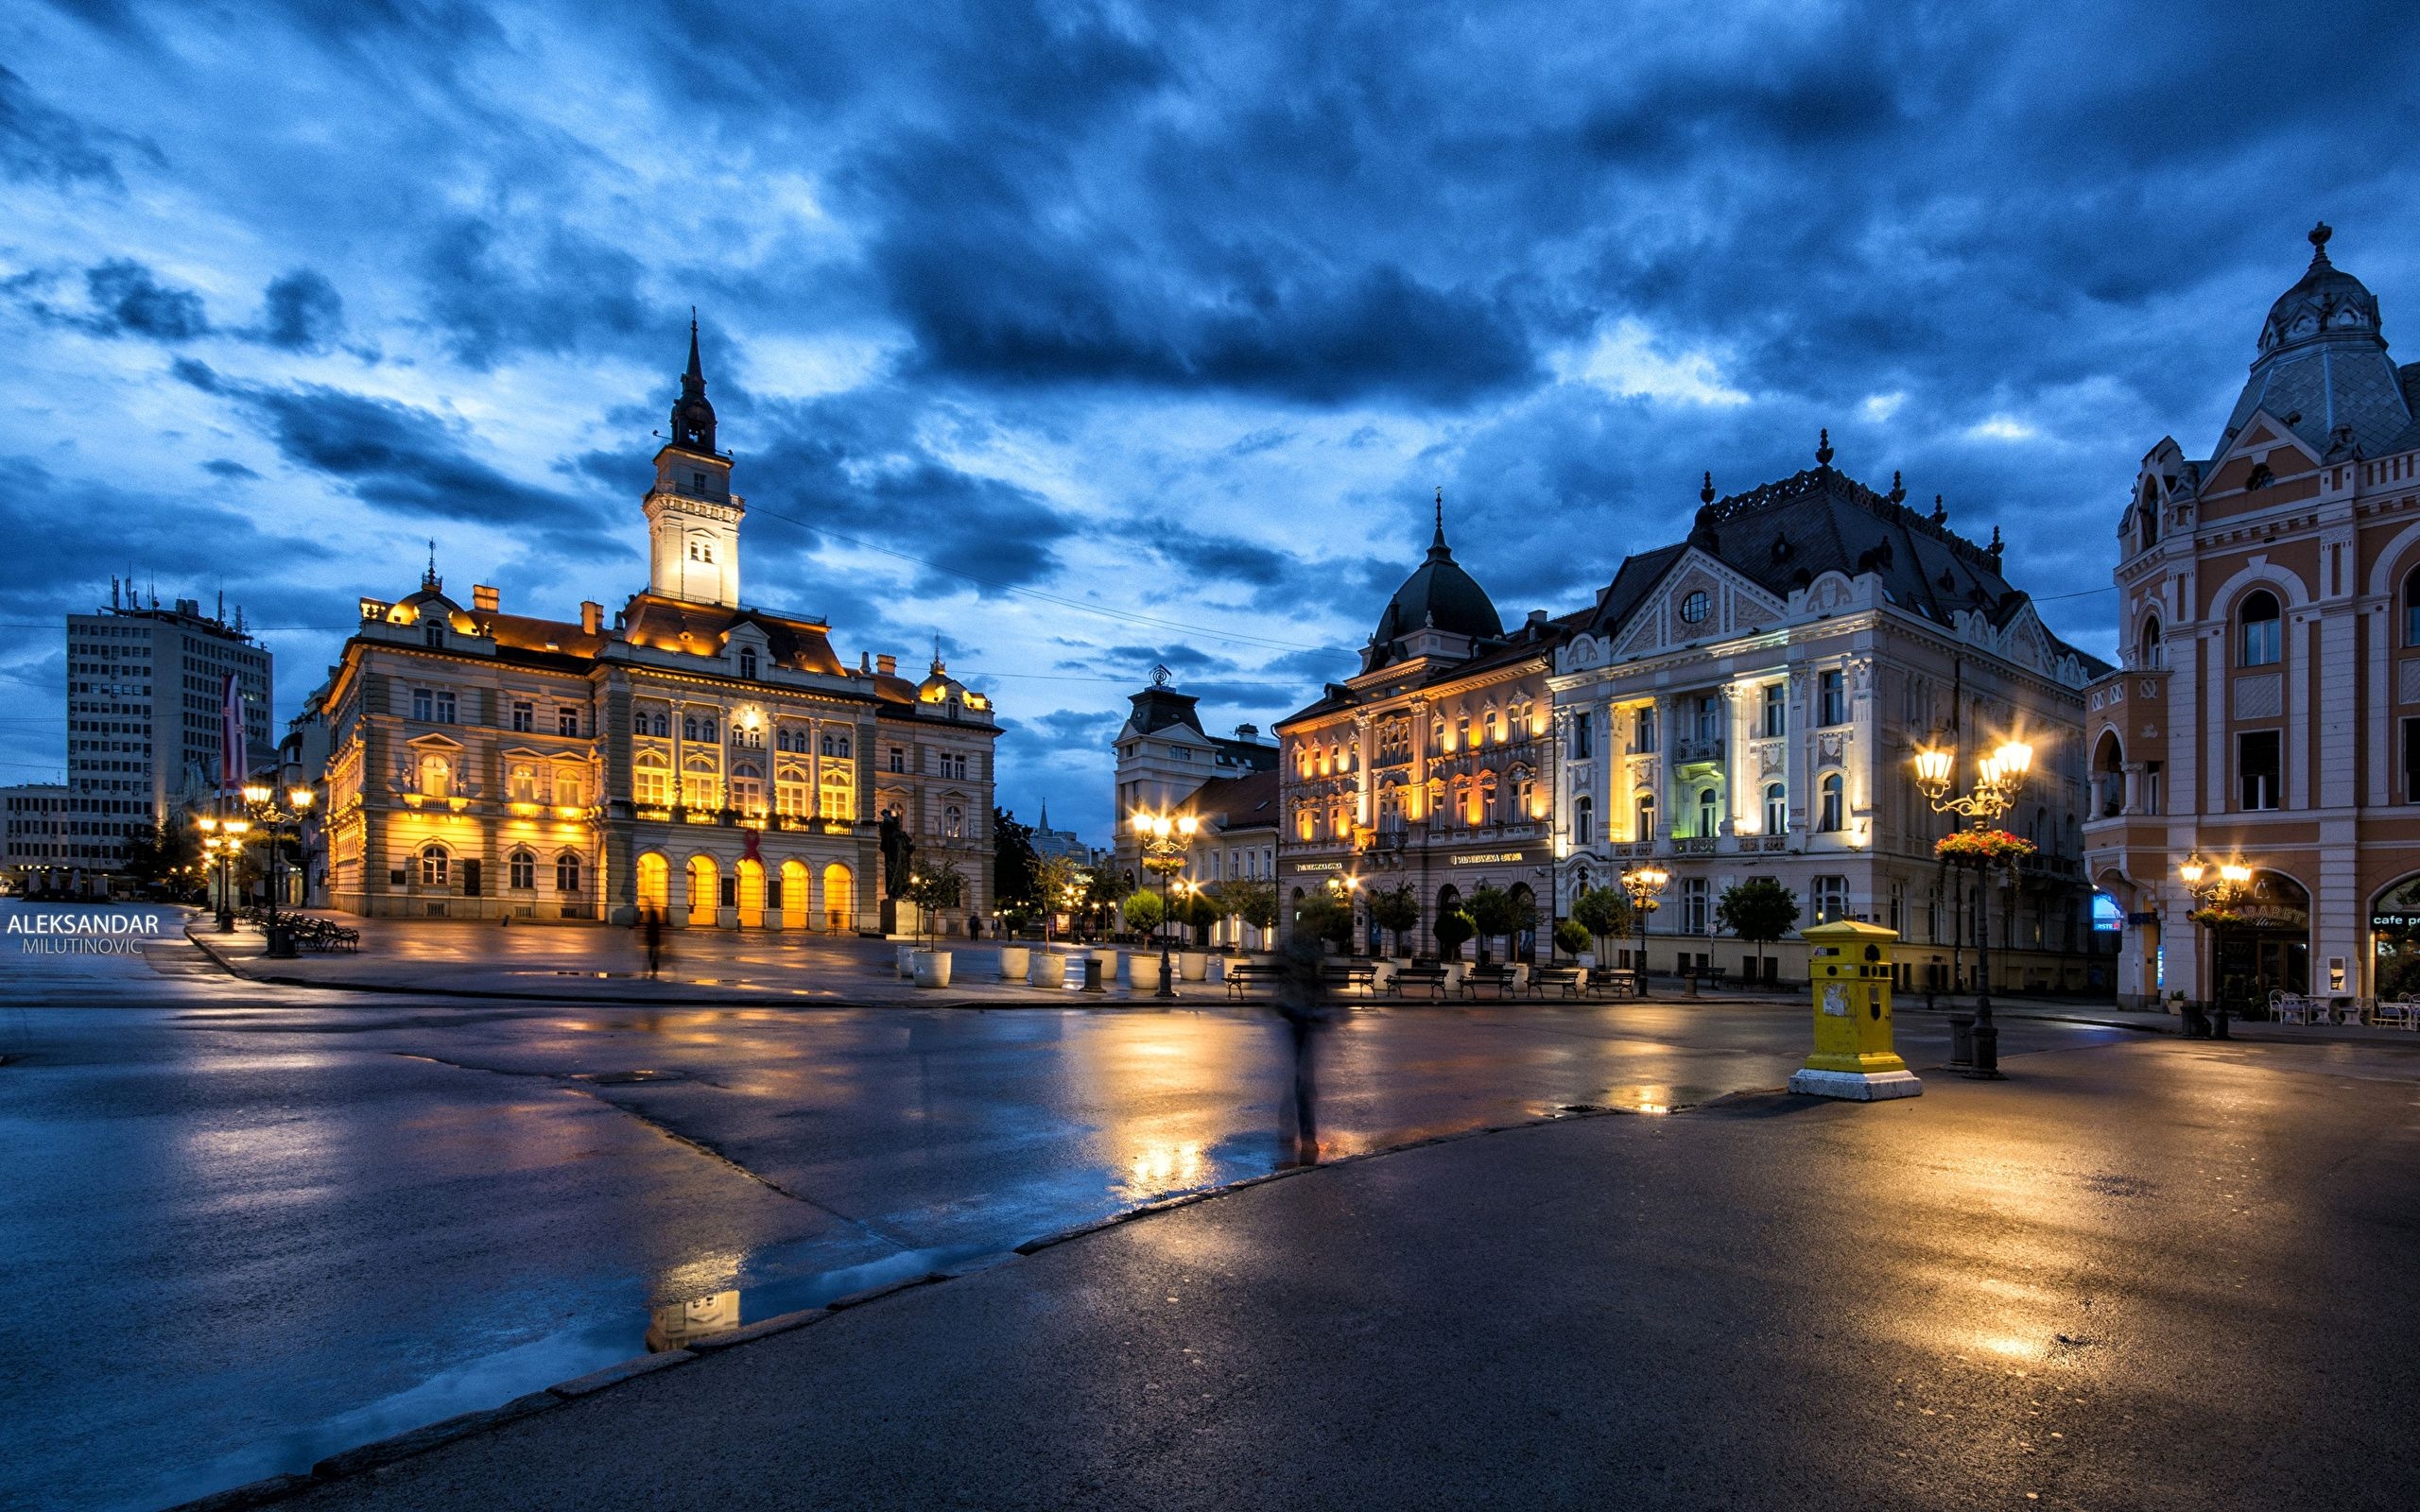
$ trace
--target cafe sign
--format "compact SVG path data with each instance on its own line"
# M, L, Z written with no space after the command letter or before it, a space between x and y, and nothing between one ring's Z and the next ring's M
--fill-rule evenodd
M1509 852L1498 852L1477 854L1459 854L1451 857L1451 864L1457 866L1504 864L1519 864L1527 859L1525 852L1516 850Z

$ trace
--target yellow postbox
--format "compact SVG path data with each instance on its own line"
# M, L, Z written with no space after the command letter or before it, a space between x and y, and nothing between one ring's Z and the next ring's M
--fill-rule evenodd
M1888 928L1852 920L1841 920L1806 927L1800 934L1809 946L1815 1050L1789 1084L1793 1092L1862 1100L1878 1100L1921 1094L1921 1083L1894 1050L1891 1003L1892 954L1899 936Z

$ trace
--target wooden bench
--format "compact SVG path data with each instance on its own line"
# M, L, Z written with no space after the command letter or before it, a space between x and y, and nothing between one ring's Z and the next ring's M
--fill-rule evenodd
M1484 967L1473 967L1466 972L1461 987L1462 996L1476 998L1481 987L1493 988L1500 998L1511 995L1518 974L1510 965L1492 965Z
M1228 963L1224 971L1224 978L1231 997L1240 997L1253 988L1265 988L1275 982L1281 974L1279 969L1272 963L1243 961Z
M1374 963L1364 960L1328 961L1322 964L1322 983L1331 988L1348 990L1357 986L1366 992L1372 990L1375 973Z
M1582 996L1587 984L1584 973L1579 967L1545 967L1533 972L1530 981L1531 995L1543 997L1550 988L1565 998L1577 999Z
M1635 997L1639 995L1639 985L1636 971L1630 969L1599 967L1590 970L1585 988L1590 992L1603 992L1616 997Z
M1397 996L1409 996L1416 990L1437 999L1443 999L1446 978L1445 969L1436 965L1416 965L1399 969L1392 979Z

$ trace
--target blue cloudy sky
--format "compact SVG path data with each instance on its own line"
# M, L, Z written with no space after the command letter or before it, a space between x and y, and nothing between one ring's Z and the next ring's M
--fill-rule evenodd
M0 403L6 403L0 671L16 712L0 724L0 780L55 778L62 764L60 612L104 601L113 571L244 610L280 657L280 716L320 679L360 594L406 591L432 536L449 585L500 584L509 609L563 615L642 586L638 499L697 305L725 444L738 453L751 601L831 616L838 646L920 661L931 635L1005 713L1001 800L1098 832L1108 818L1106 735L1147 668L1171 665L1220 725L1270 720L1339 673L1425 541L1431 489L1446 488L1456 545L1510 618L1581 603L1623 557L1684 530L1703 470L1729 492L1806 466L1821 425L1853 474L1946 498L1955 527L2009 537L2011 572L2071 639L2108 649L2114 524L2136 457L2169 431L2199 455L2216 437L2268 301L2301 272L2314 219L2336 224L2335 258L2381 294L2390 339L2420 311L2413 157L2420 37L2407 4L478 4L472 0L254 0L248 5L25 0L0 16Z

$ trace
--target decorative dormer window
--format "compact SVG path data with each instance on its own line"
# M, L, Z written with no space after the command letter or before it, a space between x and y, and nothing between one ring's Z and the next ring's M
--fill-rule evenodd
M2262 490L2272 485L2275 480L2273 472L2267 463L2264 461L2255 465L2248 476L2244 485L2246 491Z
M756 650L752 647L743 647L738 655L739 676L746 679L755 679L758 676L758 659Z

